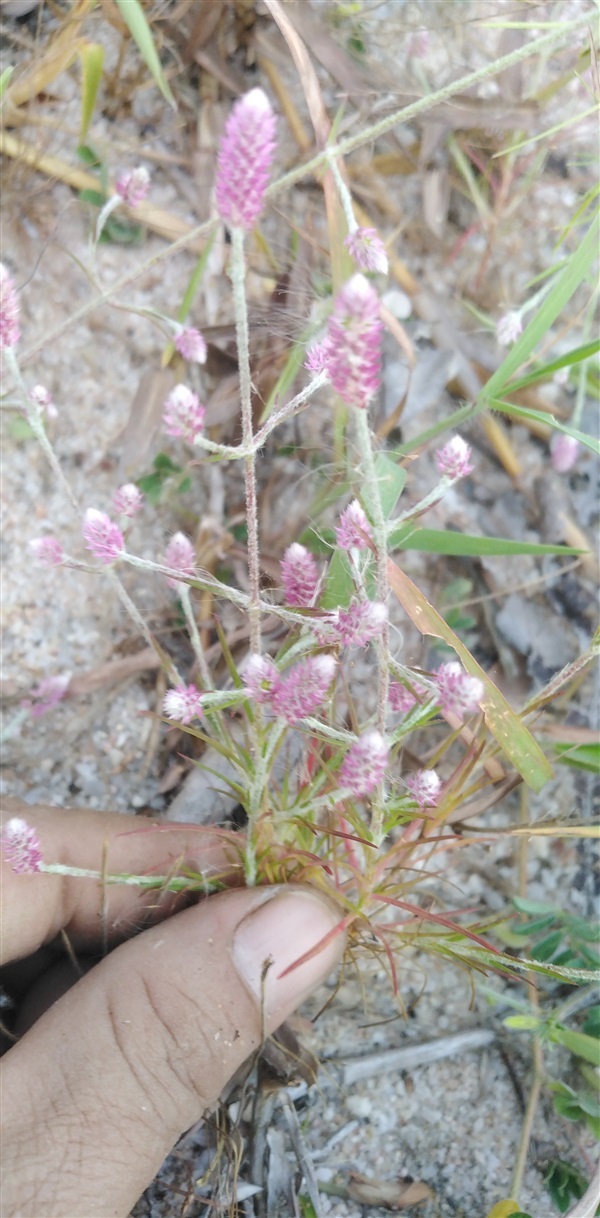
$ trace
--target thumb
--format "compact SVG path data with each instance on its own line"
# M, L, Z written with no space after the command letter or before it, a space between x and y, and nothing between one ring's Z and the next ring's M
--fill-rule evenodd
M339 913L313 890L287 887L229 891L176 915L116 949L57 1001L6 1055L3 1064L5 1184L4 1218L99 1216L125 1218L179 1136L211 1106L240 1065L339 962L343 936L332 934L340 921ZM316 953L286 974L285 970L315 948Z

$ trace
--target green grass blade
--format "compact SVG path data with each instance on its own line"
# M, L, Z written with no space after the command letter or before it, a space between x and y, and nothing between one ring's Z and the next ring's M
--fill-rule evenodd
M547 364L541 366L530 374L508 384L503 391L507 394L511 394L540 381L548 379L556 372L566 367L570 367L591 357L600 350L600 338L584 344Z
M10 81L12 75L14 71L14 66L9 65L4 69L0 75L0 102Z
M153 78L166 100L176 109L176 103L163 71L150 27L139 0L115 0L121 14Z
M534 316L497 370L483 387L480 399L487 404L502 394L510 378L529 358L539 342L547 333L580 284L588 275L597 255L600 214L597 213L579 246L557 277L551 289Z
M102 76L104 63L104 48L98 43L86 43L81 47L79 52L81 64L82 78L80 139L80 145L85 145L89 128L96 102L99 87Z
M600 775L600 744L596 743L577 745L565 743L557 743L555 747L558 763Z
M496 398L488 404L493 409L505 413L515 418L524 418L543 424L572 437L586 447L592 450L596 455L600 455L600 443L593 437L558 421L554 416L548 413L534 410L516 405Z
M539 745L501 693L474 659L468 649L429 602L418 588L390 559L387 566L390 586L410 618L422 634L440 638L454 650L468 673L479 678L484 684L484 694L481 705L488 729L526 782L534 791L538 791L553 775L553 770Z
M542 555L547 554L576 555L587 552L561 545L551 545L521 542L509 539L471 535L449 530L419 529L410 532L410 526L402 525L390 534L388 543L390 549L414 550L452 556L470 556Z

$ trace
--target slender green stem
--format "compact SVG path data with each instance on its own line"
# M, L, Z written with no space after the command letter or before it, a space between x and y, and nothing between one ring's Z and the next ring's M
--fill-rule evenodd
M332 174L344 212L349 233L351 234L357 230L358 224L354 214L352 199L350 192L344 180L339 167L337 157L331 154L328 159L328 164Z
M252 409L252 386L250 368L248 319L245 286L244 230L235 226L231 233L231 279L233 292L239 371L243 443L248 453L244 458L249 581L250 585L249 621L251 649L253 653L261 653L260 572L256 478Z
M40 863L38 869L41 873L86 879L93 879L106 884L116 884L151 889L159 888L173 892L177 892L190 889L197 881L191 877L167 875L137 875L126 873L107 873L97 870L81 868L60 864L50 864ZM218 884L211 885L207 877L202 876L202 890L211 889L216 890L222 886Z
M214 690L214 685L210 671L208 667L191 602L191 595L189 586L182 583L178 589L197 664L205 689Z
M138 629L147 644L158 656L161 666L165 668L170 680L176 685L184 683L179 673L175 664L157 645L144 619L126 590L122 582L115 571L111 568L107 568L106 572L122 605Z

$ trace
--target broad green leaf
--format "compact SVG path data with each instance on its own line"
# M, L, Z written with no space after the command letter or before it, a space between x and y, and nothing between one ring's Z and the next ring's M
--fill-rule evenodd
M326 610L332 610L339 607L346 608L349 604L355 589L347 554L341 550L337 550L332 557L327 573L324 591L321 601L322 608Z
M600 443L593 437L558 421L553 415L519 406L500 399L495 399L489 402L491 409L505 413L517 419L521 418L528 419L543 424L572 437L580 443L593 451L596 455L600 455Z
M540 902L526 898L516 896L512 898L512 902L519 912L535 915L551 914L556 915L558 911L555 906L548 903Z
M528 325L496 371L483 387L480 399L487 403L502 394L508 381L529 358L540 341L546 334L584 279L588 276L597 256L598 236L600 225L600 214L597 213L579 246L556 277L553 286Z
M596 774L600 773L600 743L595 742L576 746L571 744L557 743L555 749L558 755L557 759L560 764L567 765Z
M451 530L439 530L413 527L402 524L391 532L388 541L390 549L416 550L424 552L458 556L540 555L549 554L576 555L585 552L565 546L530 543L501 538L470 535Z
M375 459L375 467L382 509L385 518L389 518L403 490L406 480L406 472L399 464L384 453L380 452ZM361 490L361 496L367 513L372 521L375 516L375 507L370 487L365 484Z
M533 790L538 791L553 775L552 768L540 747L518 716L512 709L504 696L474 659L468 649L429 602L418 588L390 559L388 565L388 575L390 586L410 618L422 634L442 639L454 650L468 672L481 680L484 686L484 694L481 704L488 729L526 782Z
M156 83L166 100L176 109L176 104L163 71L150 27L144 12L138 0L115 0L122 16L148 68Z
M104 60L104 47L97 43L84 43L80 48L79 54L81 62L82 78L80 145L85 145L85 143L96 101L103 70Z
M595 1066L600 1066L600 1042L597 1038L589 1036L584 1033L573 1031L559 1026L550 1029L549 1034L551 1040L569 1049L575 1056L579 1057Z
M570 351L549 363L539 367L528 375L511 382L505 386L504 394L511 394L538 382L547 379L563 368L572 366L591 357L600 350L600 339L596 339Z

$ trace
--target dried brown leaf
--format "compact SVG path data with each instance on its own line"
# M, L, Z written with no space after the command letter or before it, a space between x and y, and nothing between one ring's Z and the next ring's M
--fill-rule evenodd
M370 1179L352 1172L348 1188L348 1196L359 1204L371 1206L378 1206L395 1211L433 1199L434 1194L430 1188L422 1182L416 1181L409 1177L401 1177L392 1181Z

